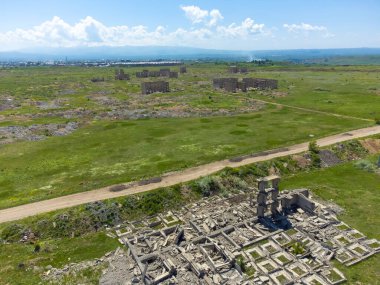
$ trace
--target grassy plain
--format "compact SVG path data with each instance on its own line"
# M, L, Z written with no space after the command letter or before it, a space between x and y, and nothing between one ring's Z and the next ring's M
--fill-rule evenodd
M114 68L94 67L44 67L0 69L0 100L11 100L13 107L0 110L0 126L24 125L78 121L81 127L72 134L64 137L49 137L43 141L14 143L0 146L0 209L21 204L87 190L116 183L134 180L234 156L292 144L309 140L311 134L315 138L352 129L368 126L371 122L349 119L337 118L332 116L260 104L249 98L258 98L297 106L372 119L379 115L380 98L379 94L380 86L377 66L334 67L318 66L286 66L250 67L253 71L245 75L232 75L227 73L227 64L188 64L188 72L177 79L170 79L172 93L143 96L139 94L140 79L135 78L134 72L143 68L123 68L133 76L130 82L113 80ZM251 91L245 94L248 99L213 90L211 82L212 78L226 76L275 78L279 80L279 89L272 92ZM138 110L151 119L131 120L122 116L112 115L114 110ZM167 112L169 118L154 118L158 112ZM89 80L94 77L104 77L105 81L94 83ZM178 110L185 111L187 118L182 118Z
M350 119L344 119L282 108L268 107L266 110L246 115L223 117L141 120L118 122L94 122L65 137L52 137L46 140L37 142L22 142L1 146L0 159L0 208L2 208L96 188L117 183L155 176L163 173L233 156L260 151L310 140L311 133L316 138L368 125L368 123Z
M57 268L60 268L69 263L73 262L77 263L82 261L102 257L105 253L117 249L118 243L115 239L107 237L104 232L99 232L76 238L66 238L51 240L45 240L40 243L41 248L40 252L34 252L35 245L27 244L1 244L0 247L0 285L11 284L17 284L21 285L32 284L41 284L41 279L40 274L47 271L46 266L50 265ZM93 277L94 272L83 272L83 279L87 281L97 277L97 273ZM73 284L79 281L80 275L78 272L77 280ZM98 283L94 281L92 284Z

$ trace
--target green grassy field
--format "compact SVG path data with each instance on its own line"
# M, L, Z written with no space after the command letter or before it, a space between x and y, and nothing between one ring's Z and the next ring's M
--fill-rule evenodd
M380 118L380 79L379 72L373 72L369 69L359 67L354 71L347 71L339 69L328 69L328 68L304 71L283 70L279 69L275 71L265 71L254 73L253 76L270 77L278 79L280 84L279 91L283 92L282 96L274 96L269 92L253 92L247 93L252 97L289 105L346 115L371 119Z
M30 284L41 284L40 273L48 271L44 268L49 265L58 268L62 267L67 264L72 262L76 263L82 261L101 257L106 253L116 249L118 245L117 241L108 237L103 232L91 234L77 238L66 238L51 240L46 240L40 243L41 248L40 252L34 252L35 245L27 244L16 244L0 245L0 285L11 284L25 285ZM95 272L85 272L85 279L90 280L98 275L92 276ZM23 268L19 264L24 264ZM79 273L76 281L78 281Z
M0 146L0 208L2 208L77 192L84 191L104 186L158 175L162 173L247 153L251 153L310 140L310 134L314 135L313 139L335 133L366 126L368 123L356 120L338 118L282 108L269 107L263 111L248 115L202 118L140 120L119 122L94 122L65 137L51 137L44 141L34 142L23 142Z
M72 134L62 137L49 137L45 141L29 142L17 142L0 146L0 208L7 207L92 189L116 183L134 180L230 157L288 145L309 140L311 134L315 138L371 125L371 122L341 118L287 108L275 107L256 102L249 98L257 98L296 106L371 119L379 117L380 95L379 73L376 66L352 66L348 67L281 65L259 67L242 63L250 68L251 72L247 74L232 75L227 72L228 65L224 63L188 64L188 72L177 79L169 79L172 93L141 96L139 89L140 81L133 74L142 68L124 68L125 72L132 75L131 81L114 81L114 68L82 67L40 67L0 69L0 103L10 99L14 106L0 111L0 126L24 125L78 121L80 128ZM238 93L248 98L213 90L211 82L213 78L226 76L275 78L279 80L279 89L274 91ZM122 116L112 115L114 111L137 110L152 118L144 120L127 120ZM155 118L156 113L164 112L176 118ZM92 77L104 77L104 82L91 83ZM180 118L184 113L190 118ZM179 67L170 67L175 71Z

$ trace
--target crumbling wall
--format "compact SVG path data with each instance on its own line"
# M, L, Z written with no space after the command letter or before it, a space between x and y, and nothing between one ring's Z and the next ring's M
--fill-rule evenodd
M236 66L230 66L228 70L230 74L231 73L247 73L248 71L249 70L245 67L242 67L240 68Z
M178 72L174 71L170 71L169 74L169 78L178 78Z
M243 78L243 80L241 81L245 82L247 88L267 89L277 89L278 87L278 80L272 79L254 78Z
M115 70L115 80L130 80L130 78L129 74L125 74L123 69L119 69Z
M236 78L216 78L218 79L213 79L213 87L216 89L223 89L229 92L236 92L236 91L238 88L238 79Z
M155 82L142 82L141 85L141 90L142 94L149 94L157 92L170 92L169 86L169 82L161 81L157 81Z

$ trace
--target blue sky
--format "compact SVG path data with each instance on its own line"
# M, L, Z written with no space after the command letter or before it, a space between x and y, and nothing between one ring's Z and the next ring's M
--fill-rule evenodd
M0 20L0 50L9 50L46 47L152 45L189 46L207 48L244 50L267 49L320 48L365 47L380 47L380 0L320 0L316 1L284 0L233 0L206 1L146 0L142 1L102 0L67 0L63 1L51 0L1 0L2 14Z

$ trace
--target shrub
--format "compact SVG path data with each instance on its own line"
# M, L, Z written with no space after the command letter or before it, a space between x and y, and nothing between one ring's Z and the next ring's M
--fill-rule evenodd
M214 195L220 192L225 192L226 190L221 180L221 177L217 176L207 176L195 182L195 184L196 190L202 194L202 196L207 197L211 195Z
M41 248L42 247L38 244L36 244L34 250L35 254L36 253L40 252Z
M355 163L355 167L360 168L358 169L364 170L368 172L375 172L376 170L376 165L367 160L360 160Z
M319 146L318 146L316 141L312 141L309 143L309 147L308 145L309 152L318 154L320 150Z
M375 124L380 125L380 118L375 118Z
M26 228L24 225L18 224L10 224L2 230L1 234L1 238L6 241L17 241L21 238L23 234L26 230Z

